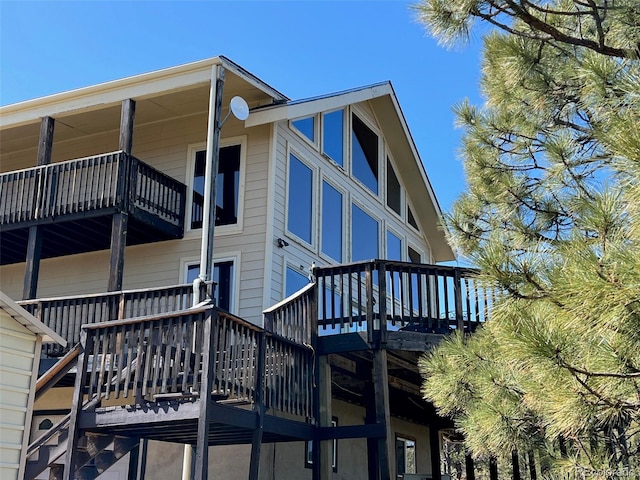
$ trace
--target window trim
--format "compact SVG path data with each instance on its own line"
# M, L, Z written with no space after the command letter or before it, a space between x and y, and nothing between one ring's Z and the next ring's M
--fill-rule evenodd
M349 216L349 212L347 210L347 205L349 205L348 191L341 187L329 176L325 175L321 175L320 181L319 196L318 203L320 210L318 233L318 251L319 257L331 263L343 263L346 257L346 252L345 252L347 245L345 241L347 228L346 221ZM322 210L324 197L323 192L323 186L324 182L328 184L342 195L342 203L341 208L342 212L342 229L341 252L342 259L338 260L323 252L322 237L322 221L324 217L324 211Z
M215 236L219 236L241 233L243 229L244 206L245 194L245 183L247 160L247 135L228 137L220 140L220 148L238 145L240 146L240 164L238 194L238 201L237 224L215 226ZM195 156L198 151L206 150L207 145L206 142L192 143L187 146L186 185L187 189L185 215L185 237L191 232L197 232L201 236L202 228L191 229L191 219L193 196L193 179L195 167Z
M227 252L218 255L214 254L213 263L233 261L234 275L231 292L232 296L230 303L232 314L239 315L240 295L240 277L241 255L241 251L235 251L231 252ZM180 283L186 283L187 276L189 267L195 265L200 265L200 258L191 256L180 258ZM191 307L190 304L187 308Z
M285 212L284 219L284 231L286 236L296 242L308 248L316 254L318 242L317 238L318 232L317 224L318 194L317 180L319 175L317 166L309 161L296 149L288 145L287 149L286 164ZM290 174L290 160L292 155L304 165L312 171L311 186L312 190L311 195L311 244L288 229L289 214Z

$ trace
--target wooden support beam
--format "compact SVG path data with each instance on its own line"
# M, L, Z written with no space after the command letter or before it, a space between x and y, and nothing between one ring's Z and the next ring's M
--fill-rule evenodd
M85 353L93 350L93 336L88 336L86 330L82 330L80 336L81 349L78 359L78 367L76 376L69 423L63 478L66 480L73 480L76 478L75 469L80 452L77 446L80 435L79 421L83 403L83 388L89 355Z
M259 466L261 447L263 437L265 408L264 405L264 382L266 355L266 337L265 332L261 332L258 337L257 354L257 364L256 381L254 399L254 410L257 414L257 425L253 432L251 451L249 476L249 480L258 480L259 476Z
M429 428L430 451L431 455L432 479L435 480L441 480L442 476L441 467L441 460L440 437L438 426L432 423Z
M130 154L132 150L133 136L136 102L130 98L122 101L121 112L121 117L119 137L119 149L129 154Z
M322 356L317 359L317 379L316 383L317 397L317 422L320 427L330 427L332 418L331 405L331 368L328 356ZM330 480L332 473L332 440L320 440L319 429L316 429L314 437L312 454L313 456L313 467L312 476L313 480Z
M380 349L373 350L373 361L372 376L374 391L375 417L376 423L384 425L386 432L385 437L377 439L377 460L380 480L390 480L392 477L390 455L392 448L395 443L392 437L392 432L390 422L390 406L388 384L387 355L386 350Z
M494 455L489 458L489 476L490 480L498 480L498 468L497 459Z
M110 255L110 268L108 284L108 291L117 291L122 290L123 281L125 249L127 236L128 220L128 213L124 212L113 214L112 223Z
M144 480L146 472L146 463L148 443L146 439L141 438L138 445L130 452L128 475L127 480Z
M23 288L23 300L32 299L36 298L42 247L42 237L43 231L41 226L36 225L29 228L29 233L27 245L25 274ZM48 165L51 161L55 120L48 116L42 118L38 144L37 157L37 166ZM38 200L45 191L42 189L34 194Z
M367 438L367 457L368 479L371 480L378 480L378 464L376 460L377 450L377 438ZM372 380L365 383L365 424L375 424L375 394ZM382 425L384 431L382 435L386 436L386 431Z
M531 449L528 453L528 459L530 476L530 480L537 480L537 473L536 469L534 452Z
M211 313L204 321L203 335L205 340L202 355L202 372L201 376L199 410L195 462L194 480L208 480L208 457L210 425L210 414L212 405L211 395L214 377L215 347L217 343L217 329L214 324L217 320L217 311L213 309Z
M472 457L468 452L465 456L465 463L466 479L469 480L475 480L475 470L474 461Z
M520 470L519 459L519 455L517 450L513 450L512 453L512 469L513 473L512 476L513 480L521 480Z

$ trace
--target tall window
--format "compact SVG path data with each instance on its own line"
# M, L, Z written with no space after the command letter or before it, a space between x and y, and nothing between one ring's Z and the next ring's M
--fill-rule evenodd
M352 161L353 175L369 189L375 194L378 194L378 136L361 120L356 115L352 115Z
M313 191L313 171L295 156L291 153L289 161L288 200L288 208L287 227L290 232L310 244L312 243L312 213Z
M400 479L404 478L404 474L416 474L416 444L415 440L398 436L396 439L396 466L397 478Z
M379 255L379 226L378 221L373 218L356 205L352 204L352 229L351 233L352 239L351 249L352 261L376 259Z
M343 132L344 114L342 110L332 112L323 114L322 118L323 120L323 140L322 151L340 166L343 166L343 158L344 154L343 147L344 141Z
M343 195L336 189L325 181L322 181L322 190L322 253L332 258L338 262L342 262L343 218L343 208L342 210Z
M238 224L238 215L240 179L240 163L241 145L233 145L220 148L216 193L216 226ZM206 150L200 150L195 153L195 158L193 178L193 186L191 216L191 229L202 229L204 209Z
M401 186L389 158L387 158L387 203L388 207L395 211L398 215L402 215L401 200Z
M215 305L229 312L232 312L233 305L234 263L233 259L214 262L213 280L215 283L214 297ZM200 272L200 264L188 264L186 274L186 283L192 283Z

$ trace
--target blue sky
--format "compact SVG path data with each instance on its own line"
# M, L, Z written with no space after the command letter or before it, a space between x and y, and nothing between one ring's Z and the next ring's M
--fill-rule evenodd
M224 54L293 100L391 80L441 206L446 211L464 187L463 171L457 153L461 131L454 129L451 106L465 98L480 104L478 83L480 75L480 40L465 48L452 51L441 48L415 20L415 15L407 1L177 1L23 1L0 0L0 101L2 105Z

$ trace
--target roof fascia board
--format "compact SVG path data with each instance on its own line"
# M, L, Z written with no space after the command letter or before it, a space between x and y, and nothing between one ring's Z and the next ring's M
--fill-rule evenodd
M265 108L261 108L256 111L252 111L245 123L246 128L284 120L312 115L322 111L326 111L341 108L351 104L365 101L391 94L393 92L389 83L385 83L370 87L335 95L298 101L291 103Z
M287 101L290 99L271 86L267 84L251 73L239 65L224 56L219 56L218 58L223 68L230 71L254 87L262 91L278 101Z
M55 117L72 112L93 110L102 108L106 105L117 103L127 98L134 98L139 99L163 92L180 90L193 86L211 82L210 65L205 68L188 72L172 72L168 75L160 75L156 72L97 85L27 101L0 108L0 129L32 123L45 116Z
M35 334L40 334L45 342L56 342L63 346L66 346L67 342L54 331L50 328L38 320L22 307L17 304L10 298L4 292L0 291L0 309L4 310L26 328Z

